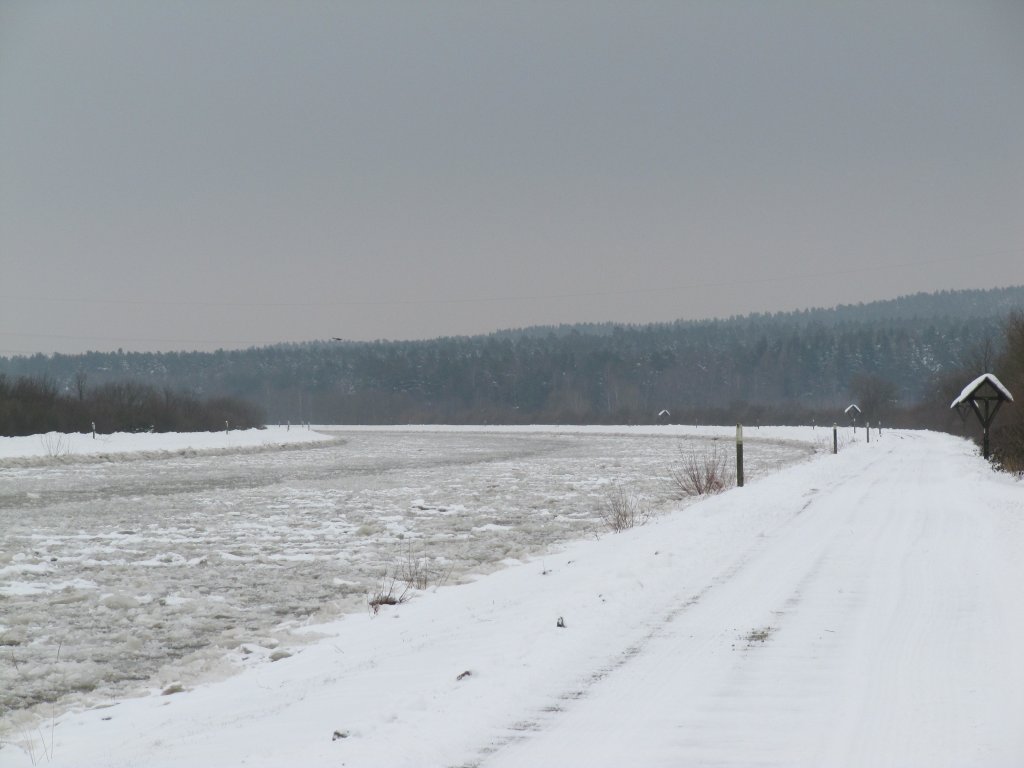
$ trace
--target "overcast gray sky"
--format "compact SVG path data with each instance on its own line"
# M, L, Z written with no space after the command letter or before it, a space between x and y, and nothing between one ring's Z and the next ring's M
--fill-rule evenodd
M257 0L0 0L0 354L94 350L210 349L332 337L411 339L574 321L667 321L868 301L912 292L1024 284L1024 2L832 2L825 0L754 2L261 2Z

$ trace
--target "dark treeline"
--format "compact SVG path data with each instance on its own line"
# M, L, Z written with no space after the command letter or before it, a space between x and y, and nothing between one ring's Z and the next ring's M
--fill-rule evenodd
M1014 397L1014 402L1005 404L997 415L992 432L993 458L1004 468L1017 474L1024 474L1024 406L1021 401L1024 397L1024 312L1015 312L1009 318L1006 324L1005 344L995 366L996 374ZM970 421L974 421L973 416L969 416ZM972 424L972 429L978 429Z
M50 432L87 432L95 424L98 431L105 433L124 431L208 431L224 429L226 421L233 428L243 429L262 425L262 417L257 408L233 398L214 398L202 400L193 395L131 382L107 383L93 389L87 386L87 377L83 374L76 379L74 392L60 391L52 379L23 377L11 379L0 373L0 434L14 436Z
M631 326L608 324L530 328L481 336L402 342L314 342L208 353L94 353L0 359L0 369L10 375L49 376L62 392L74 393L76 377L83 374L98 385L126 380L190 391L200 397L238 397L260 405L270 422L370 423L652 423L661 420L682 423L808 423L832 423L854 399L868 418L898 425L957 428L947 405L979 364L979 349L994 359L1004 345L1003 322L1011 311L1024 307L1024 287L1002 289L923 294L863 305L707 321Z

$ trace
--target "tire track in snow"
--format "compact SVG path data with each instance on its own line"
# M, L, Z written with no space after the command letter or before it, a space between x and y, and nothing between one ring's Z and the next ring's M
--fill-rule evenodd
M767 642L774 642L785 629L786 618L800 610L805 590L816 581L841 543L836 542L837 533L871 493L861 485L861 474L874 470L883 460L880 456L868 462L867 466L841 476L829 487L828 499L852 489L856 500L845 505L847 511L840 525L824 510L814 509L821 497L819 488L811 488L795 502L789 520L774 530L768 538L758 538L742 555L696 592L676 594L659 613L658 617L645 623L635 639L619 649L571 688L556 694L552 703L506 727L504 734L480 750L478 759L462 764L462 768L504 764L515 765L519 760L516 748L551 731L560 721L570 719L603 684L612 683L618 673L640 674L651 687L658 687L665 673L660 662L665 656L662 647L679 636L680 625L691 619L690 642L676 654L668 654L678 666L695 663L707 655L720 655L728 640L729 653L738 655L730 670L733 678L722 684L742 701L743 678L756 678L757 655L762 649L749 642L744 648L745 633L769 626L773 627ZM809 527L811 539L799 558L786 564L778 543ZM744 622L737 621L733 608L735 591L746 591L756 596L746 601L755 607ZM859 601L857 589L837 601L837 616L852 614ZM630 726L643 717L634 715L608 725L623 733L642 730ZM838 632L821 633L820 651L839 644ZM788 665L795 675L814 663L812 659L794 657ZM645 712L642 700L635 700L622 709ZM712 717L704 725L711 730L722 729L720 718ZM643 665L654 668L641 671L633 668ZM816 694L827 690L818 684ZM727 720L738 713L725 712ZM765 569L775 576L766 579Z
M992 557L1000 548L993 536L1002 522L971 498L972 486L913 445L887 467L883 455L861 463L857 473L827 484L827 491L774 535L772 542L679 619L668 637L654 636L618 674L608 676L542 730L510 744L485 763L489 766L536 764L555 758L560 765L612 766L628 764L639 743L647 765L685 766L754 765L1016 765L1024 749L1017 713L1024 712L1024 695L1009 681L1024 668L1019 656L998 640L1001 627L1021 625L1021 608L994 604L992 585L1010 582L1022 569L1015 557ZM743 633L768 624L776 616L778 627L760 642L742 643ZM734 648L721 645L730 625ZM929 451L956 445L931 441Z

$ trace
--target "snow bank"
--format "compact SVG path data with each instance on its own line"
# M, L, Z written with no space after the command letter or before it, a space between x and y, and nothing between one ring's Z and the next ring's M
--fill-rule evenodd
M137 692L149 679L190 684L218 673L225 653L248 643L291 642L284 624L366 610L366 594L380 586L382 568L415 565L424 572L449 575L452 581L493 571L504 561L523 558L559 543L605 530L600 508L614 485L656 510L675 497L666 475L681 446L707 445L707 441L652 438L647 436L378 431L341 432L342 440L295 449L139 457L62 463L40 458L34 466L6 467L0 485L0 514L11 518L0 530L0 646L17 663L0 666L0 738L11 712L83 706ZM806 446L765 442L748 448L748 478L762 476L809 455ZM64 673L68 664L77 665L73 678Z
M235 430L212 432L125 433L97 434L95 438L89 433L51 433L17 437L0 437L0 462L15 459L51 459L61 461L74 461L76 457L90 457L134 454L151 456L189 452L221 452L239 450L263 449L327 441L331 436L303 428L269 427L263 429Z
M644 436L726 438L735 437L735 426L705 425L514 425L432 425L314 425L312 429L328 432L426 432L451 433L538 434L623 435ZM745 424L744 429L744 439L759 438L774 440L793 440L813 442L815 435L823 432L826 426L764 426Z
M1024 661L1012 640L1024 633L1024 607L1017 594L1024 577L1024 488L990 471L971 444L948 436L895 431L869 443L847 443L837 457L827 454L658 519L646 527L575 543L464 585L418 594L411 602L309 628L310 644L275 653L251 643L234 660L246 671L222 682L183 691L173 684L146 697L61 717L50 727L31 732L36 759L9 745L0 750L2 765L23 768L45 757L49 765L82 768L129 766L336 766L553 765L566 766L775 765L779 766L962 765L1010 766L1024 763Z
M51 433L16 437L0 437L0 461L43 459L74 461L76 457L91 457L136 455L150 457L168 454L191 452L213 453L290 446L328 441L345 432L459 433L615 435L728 438L735 435L735 426L660 425L631 426L615 425L522 425L497 426L455 425L406 425L384 426L342 425L313 425L309 428L274 426L258 429L209 432L127 433L97 434L94 439L90 433ZM812 442L819 432L807 427L747 426L744 439L794 440Z

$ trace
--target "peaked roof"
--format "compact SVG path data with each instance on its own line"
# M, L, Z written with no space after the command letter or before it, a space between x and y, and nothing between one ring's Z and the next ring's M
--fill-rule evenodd
M968 384L951 404L951 409L966 402L979 390L983 390L983 395L991 399L993 395L989 393L994 390L995 399L1003 399L1013 402L1012 395L996 376L990 373L984 373ZM989 391L985 392L987 384Z

